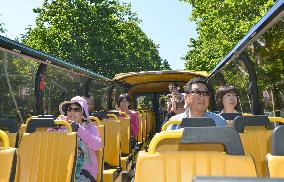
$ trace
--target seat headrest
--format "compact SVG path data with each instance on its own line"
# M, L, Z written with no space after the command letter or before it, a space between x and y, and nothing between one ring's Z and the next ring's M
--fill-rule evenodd
M271 153L273 155L280 156L284 156L284 144L283 140L284 136L284 126L280 126L276 128L273 131L272 136Z
M216 126L216 125L213 119L212 118L204 117L200 117L198 118L183 118L181 123L180 126L179 124L180 128L191 127L201 127Z
M56 125L53 118L32 118L31 121L28 122L26 130L26 133L31 133L35 132L36 128L51 128L56 127Z
M9 131L9 133L17 133L18 131L18 126L16 120L10 119L0 119L0 129L2 129L6 131Z
M202 143L223 144L227 153L227 154L234 155L244 155L244 153L239 134L233 129L232 128L222 127L187 127L189 128L184 128L181 140L182 145L183 144L200 144Z
M257 115L255 116L239 116L235 118L234 123L234 127L237 132L242 133L244 132L244 128L247 126L265 126L267 128L271 125L270 120L269 122L268 116L264 115Z
M108 117L106 112L94 112L90 114L92 115L90 116L94 116L101 120L105 118L109 118Z

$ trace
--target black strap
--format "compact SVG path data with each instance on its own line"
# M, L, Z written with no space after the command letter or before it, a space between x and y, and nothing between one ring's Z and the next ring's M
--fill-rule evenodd
M80 173L80 175L82 175L89 179L90 179L91 182L96 182L95 178L86 170L84 169L82 169Z
M226 120L234 120L236 117L241 116L243 115L240 113L220 113L221 116Z
M201 117L197 118L183 118L181 124L180 123L179 128L192 127L203 127L216 126L216 125L213 119L212 118L204 117Z

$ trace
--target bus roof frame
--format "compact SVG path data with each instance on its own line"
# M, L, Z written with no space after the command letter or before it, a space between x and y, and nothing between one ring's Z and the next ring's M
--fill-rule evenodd
M108 83L112 80L108 78L83 68L67 62L67 61L59 59L53 56L47 54L41 51L37 50L25 45L5 37L0 35L0 51L3 47L4 51L5 49L14 52L19 55L21 55L35 59L44 64L54 65L55 66L62 67L62 68L82 74L91 78L102 82Z
M265 33L267 29L268 29L276 23L281 16L279 16L282 11L283 13L284 7L284 0L278 0L275 4L263 17L258 23L253 26L250 30L238 43L218 64L211 72L209 76L209 78L213 76L221 69L222 69L225 64L231 60L232 60L238 57L245 49L247 47L255 40L260 36Z

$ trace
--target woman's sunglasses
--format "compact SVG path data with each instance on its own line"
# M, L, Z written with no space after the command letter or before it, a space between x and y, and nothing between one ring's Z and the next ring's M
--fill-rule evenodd
M70 111L78 112L82 112L82 109L77 107L73 108L72 107L68 107L67 110L67 112L72 112Z

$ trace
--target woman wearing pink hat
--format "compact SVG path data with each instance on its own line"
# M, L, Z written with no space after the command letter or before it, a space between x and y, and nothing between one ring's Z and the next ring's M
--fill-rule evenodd
M65 120L70 121L73 129L73 131L77 131L78 139L78 150L76 170L76 181L96 181L96 177L98 172L98 164L95 152L101 148L102 144L101 138L96 127L90 122L87 102L81 96L76 96L71 99L71 101L65 101L60 104L59 109L62 115L65 115L61 119Z

